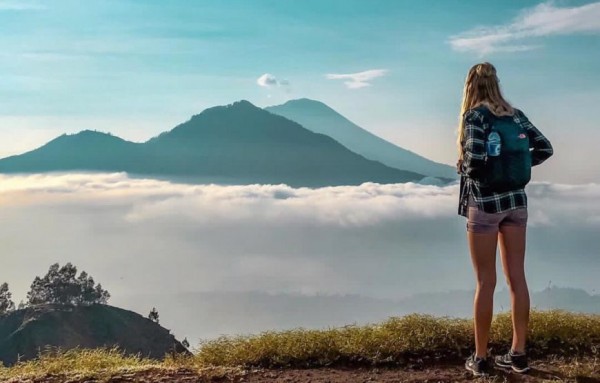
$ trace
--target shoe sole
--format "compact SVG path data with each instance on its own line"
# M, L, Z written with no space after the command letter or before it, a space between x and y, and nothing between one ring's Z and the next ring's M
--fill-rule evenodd
M506 365L498 363L496 363L496 366L503 368L510 369L518 373L524 373L528 372L531 368L530 367L526 367L522 369L520 369L516 367L513 365Z
M484 377L489 376L489 374L484 372L483 373L479 372L476 371L469 367L465 366L467 370L471 372L474 376L479 377Z
M518 373L524 373L528 372L531 368L530 367L526 367L522 369L520 369L514 366L511 366L512 370Z

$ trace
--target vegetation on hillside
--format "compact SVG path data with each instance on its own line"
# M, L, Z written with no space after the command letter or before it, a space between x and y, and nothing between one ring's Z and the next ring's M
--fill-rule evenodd
M382 323L362 326L351 325L323 330L309 330L301 328L284 331L269 331L256 335L223 336L203 343L195 357L198 363L218 365L303 366L323 366L337 363L388 364L403 364L411 360L456 360L471 352L474 343L471 319L437 318L429 315L413 314L402 317L391 317ZM559 310L531 312L528 352L532 356L560 355L565 356L593 354L600 356L600 315L571 313ZM495 353L505 352L510 345L512 334L512 326L509 312L494 316L490 339L490 347Z
M9 289L9 285L5 282L0 285L0 315L4 314L11 311L15 308L14 302L12 300L12 295Z
M96 284L93 278L83 270L77 277L77 268L69 262L62 267L57 263L51 265L47 273L43 278L37 277L36 276L27 295L28 305L47 304L68 304L77 305L100 304L106 304L110 298L110 294L102 288L101 284Z
M147 318L158 324L159 322L159 314L156 308L154 306L151 311L150 311Z
M170 356L162 362L138 357L128 357L115 350L74 350L63 353L49 352L43 354L36 360L19 363L10 368L0 368L0 379L28 376L44 376L48 374L103 375L118 371L154 368L172 369L183 368L198 370L211 367L230 368L263 367L315 367L337 365L397 365L432 364L439 361L457 361L467 355L473 344L472 321L467 319L438 318L427 315L414 314L403 317L391 317L382 323L360 326L353 325L317 330L299 328L283 331L268 331L253 335L224 336L202 343L193 356ZM568 365L574 375L584 373L588 376L597 376L600 372L600 315L571 313L558 310L553 311L532 311L528 350L532 358L570 358ZM494 317L490 343L493 353L504 352L509 346L512 333L510 315L505 312Z
M27 302L19 304L18 309L22 309L27 307L45 304L76 305L107 304L110 297L110 293L102 288L100 283L96 284L93 277L82 271L77 276L77 268L69 262L62 267L57 263L50 266L48 272L42 277L36 276L31 285L30 290L27 294ZM0 285L0 315L10 312L15 310L15 305L12 299L12 295L6 282Z

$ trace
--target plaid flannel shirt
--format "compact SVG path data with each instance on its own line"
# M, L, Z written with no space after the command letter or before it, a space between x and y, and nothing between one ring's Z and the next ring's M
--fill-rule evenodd
M457 173L461 174L460 184L458 214L467 217L468 198L470 193L480 209L488 213L499 213L527 206L527 198L524 188L499 193L486 191L480 188L478 177L487 161L487 155L485 146L486 132L489 127L489 120L483 113L475 109L471 109L464 113L465 127L463 146L464 153L463 160L457 163ZM540 164L553 155L553 149L550 142L528 119L523 112L515 108L514 121L524 127L528 134L532 158L532 167Z

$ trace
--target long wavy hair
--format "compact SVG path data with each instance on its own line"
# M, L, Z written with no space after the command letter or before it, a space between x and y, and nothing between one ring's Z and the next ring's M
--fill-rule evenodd
M506 101L502 95L495 67L490 62L482 62L471 67L466 77L464 87L459 122L457 143L460 161L463 157L464 122L464 116L465 112L482 104L486 106L496 116L514 115L514 109L508 101Z

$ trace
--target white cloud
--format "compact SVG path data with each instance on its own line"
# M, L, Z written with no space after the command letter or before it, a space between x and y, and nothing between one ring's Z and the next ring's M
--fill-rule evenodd
M376 78L381 77L388 73L388 69L374 69L361 72L348 74L327 74L325 78L332 80L348 80L343 83L350 89L357 89L370 86L371 85L370 81Z
M272 75L268 73L266 73L262 75L257 79L257 84L262 87L268 87L273 86L278 84L277 79Z
M285 79L280 80L278 79L273 75L269 73L264 73L266 74L261 75L256 81L259 86L269 88L269 87L278 86L288 87L291 85L290 84L289 80Z
M0 205L16 206L21 204L52 206L56 204L78 206L89 203L113 203L130 205L123 217L127 222L135 223L175 216L190 219L200 224L227 223L236 225L243 221L254 222L261 221L279 224L304 224L322 226L351 227L362 227L382 224L386 222L452 218L456 215L457 184L442 187L412 183L390 184L364 183L358 186L337 186L317 188L300 187L294 188L284 184L221 185L213 184L179 184L159 180L128 177L126 173L49 173L26 175L0 175ZM553 225L559 222L574 225L586 218L593 222L600 213L600 205L595 203L600 197L600 185L595 183L574 185L533 182L527 187L530 200L530 223L536 225ZM534 205L543 202L543 209Z
M269 73L265 73L256 80L257 85L261 87L265 88L270 92L265 96L270 99L273 97L272 91L276 91L274 92L282 91L286 94L290 94L292 90L289 80L285 79L278 79L273 75Z
M129 177L124 173L101 174L64 174L0 175L0 242L2 246L0 282L9 282L17 300L23 297L34 276L43 273L51 263L70 261L91 274L115 295L143 293L179 293L185 291L232 290L243 291L353 293L376 296L386 296L471 287L472 274L465 234L465 219L456 214L458 185L442 187L413 184L387 184L365 183L361 185L314 188L293 188L286 185L195 185ZM532 288L542 288L549 279L559 284L590 289L597 284L600 219L600 184L571 185L532 183L528 188L530 220L528 251Z
M447 216L453 215L452 199L454 190L434 186L411 183L399 184L387 184L365 183L359 186L341 186L318 188L295 188L285 185L246 185L224 186L214 184L202 185L187 185L149 179L131 179L124 173L79 174L73 173L58 173L21 176L0 175L0 195L15 197L15 201L23 201L24 195L31 204L53 204L58 202L77 205L91 201L113 201L132 203L131 208L124 217L129 222L136 223L174 215L191 219L198 223L207 224L218 221L238 224L243 221L259 221L296 224L299 219L306 224L322 226L357 227L373 225L390 220ZM68 195L68 200L61 200Z
M529 50L538 48L542 45L532 43L530 40L545 36L590 33L600 33L600 2L595 2L579 6L567 7L556 6L550 1L522 11L510 24L497 26L479 26L457 35L450 37L449 41L454 50L464 52L475 52L481 55L494 52L512 52Z

